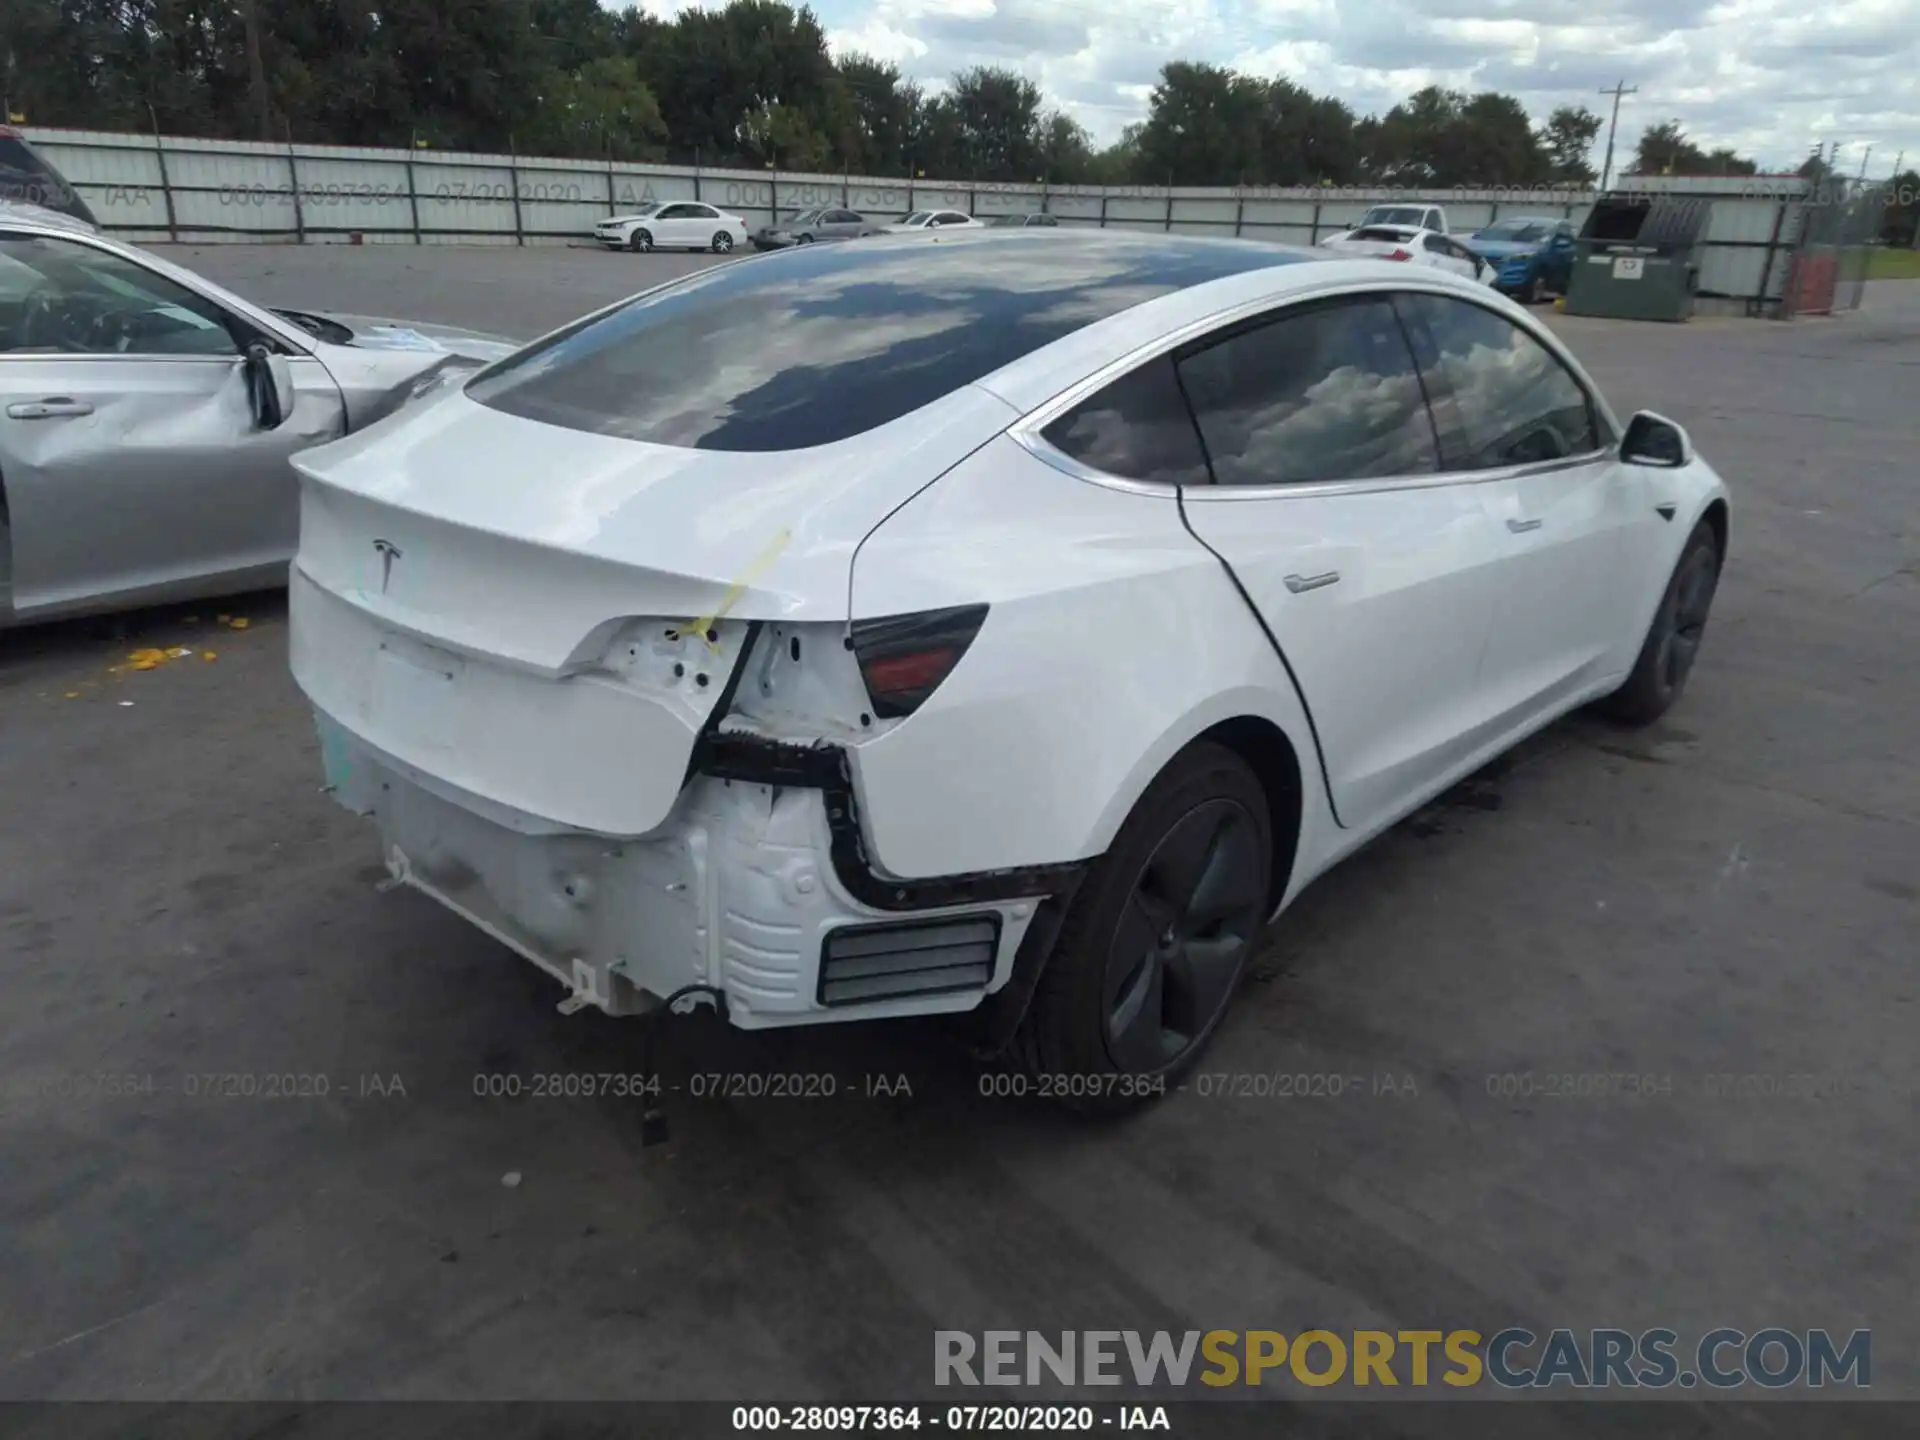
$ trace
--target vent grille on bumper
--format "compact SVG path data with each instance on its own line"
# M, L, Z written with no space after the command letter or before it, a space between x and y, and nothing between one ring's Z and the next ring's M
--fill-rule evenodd
M968 990L984 990L991 978L998 949L1000 916L991 915L948 917L908 923L844 927L828 932L823 944L818 991L820 1003L829 1007Z

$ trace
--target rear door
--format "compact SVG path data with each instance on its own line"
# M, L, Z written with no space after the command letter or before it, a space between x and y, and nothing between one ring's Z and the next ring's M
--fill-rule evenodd
M1438 437L1404 331L1386 294L1370 294L1286 308L1179 351L1177 370L1205 444L1214 484L1186 491L1186 514L1196 535L1229 563L1293 668L1315 723L1340 821L1358 829L1383 823L1435 788L1483 743L1490 714L1476 682L1498 586L1499 536L1475 484L1442 474Z
M310 356L290 359L300 403L285 426L269 431L255 427L241 358L252 329L204 296L80 238L0 233L0 483L5 489L12 606L19 615L53 615L115 594L131 599L192 591L222 577L266 584L282 580L297 537L297 491L288 460L293 449L340 430L344 417L337 387Z
M1558 702L1621 665L1619 596L1633 590L1626 578L1635 549L1631 531L1662 524L1648 499L1643 472L1619 463L1598 408L1577 378L1546 346L1505 314L1465 298L1422 293L1401 301L1439 422L1448 473L1474 478L1497 527L1501 599L1493 617L1483 674L1489 693L1516 722Z

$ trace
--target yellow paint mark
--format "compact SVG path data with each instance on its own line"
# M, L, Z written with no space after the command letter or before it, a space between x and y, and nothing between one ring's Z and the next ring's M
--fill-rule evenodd
M245 630L250 624L250 620L245 617L235 617L228 622L230 628L237 630Z
M791 541L792 536L790 528L782 528L756 556L728 587L716 609L706 616L691 621L688 628L706 643L710 651L718 651L717 642L705 638L717 621L725 617L754 581L771 566Z
M217 656L216 652L208 651L204 651L202 655L203 660L207 662L212 662L216 660Z
M79 691L70 691L65 693L64 698L69 700L81 697Z

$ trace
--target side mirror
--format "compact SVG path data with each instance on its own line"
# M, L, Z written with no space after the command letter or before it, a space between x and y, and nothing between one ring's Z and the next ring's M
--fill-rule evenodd
M1689 437L1681 426L1651 411L1641 411L1632 417L1620 446L1620 457L1623 462L1665 468L1676 468L1689 464L1693 458Z
M1557 234L1552 242L1555 248L1566 248L1571 246L1574 242L1571 236L1564 234Z
M297 400L290 368L285 357L274 353L266 345L256 342L248 348L245 364L249 401L256 427L263 430L276 429L292 416Z

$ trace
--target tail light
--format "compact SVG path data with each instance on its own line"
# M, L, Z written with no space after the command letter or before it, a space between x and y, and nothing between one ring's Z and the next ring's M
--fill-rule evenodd
M1383 257L1391 261L1409 261L1413 259L1412 253L1404 248L1397 248Z
M912 714L944 681L972 643L987 615L988 606L980 604L857 621L851 626L851 643L877 717L900 718Z

